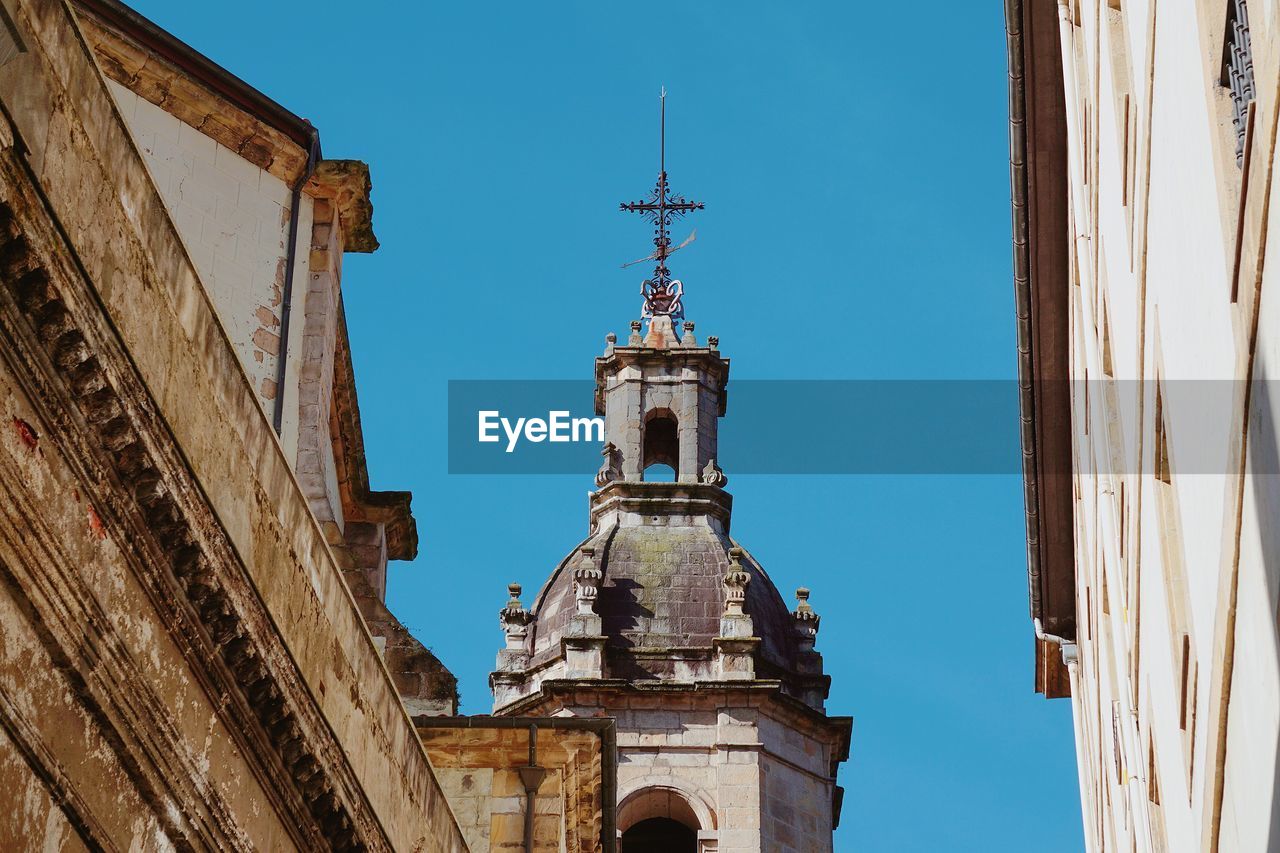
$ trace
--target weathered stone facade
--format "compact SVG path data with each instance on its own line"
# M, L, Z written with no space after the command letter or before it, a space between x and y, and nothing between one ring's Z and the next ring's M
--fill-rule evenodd
M601 849L601 839L613 833L616 768L615 725L613 719L461 717L422 716L414 719L426 750L472 853L506 850L525 851L526 831L534 853L582 853ZM533 822L526 822L531 795L533 802Z
M468 848L404 707L423 713L452 713L456 702L453 677L382 606L386 560L411 558L418 542L407 493L369 491L337 279L342 251L370 245L367 170L346 163L307 172L309 127L112 1L4 0L0 24L0 630L0 842L0 849L403 850L463 851ZM251 345L281 314L244 326L235 306L284 307L280 261L289 257L280 187L307 209L299 252L293 344L280 337L275 355L290 353L282 431L273 430L269 410L277 403ZM255 240L251 262L223 276L217 255ZM146 122L175 132L164 150ZM208 236L216 244L212 267L198 260ZM218 206L233 196L260 213ZM211 152L214 173L203 169L197 151ZM245 189L270 185L269 199Z
M835 771L848 752L851 719L826 716L824 705L829 683L813 645L819 621L803 588L791 612L761 567L729 534L732 502L716 459L718 418L724 414L728 367L713 337L699 347L691 322L677 338L668 317L658 316L643 337L636 323L625 348L610 334L605 354L596 360L597 412L605 417L606 455L590 503L589 537L566 556L527 610L517 584L500 616L507 640L491 678L496 714L616 718L619 756L617 818L622 850L830 851L841 798ZM676 482L645 482L645 471L658 463L672 467Z

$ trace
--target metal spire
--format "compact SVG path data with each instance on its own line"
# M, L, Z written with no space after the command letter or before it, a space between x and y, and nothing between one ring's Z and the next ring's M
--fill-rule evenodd
M693 211L704 209L703 202L687 201L683 196L671 195L665 168L665 105L666 91L663 87L660 96L660 170L656 185L648 201L621 203L621 211L642 213L655 227L654 251L651 255L623 266L650 260L656 263L653 276L643 282L641 291L644 298L643 315L647 319L659 315L669 315L674 323L683 317L682 295L683 287L681 281L672 279L665 261L670 255L692 242L696 236L696 231L678 246L672 248L669 230L672 222Z

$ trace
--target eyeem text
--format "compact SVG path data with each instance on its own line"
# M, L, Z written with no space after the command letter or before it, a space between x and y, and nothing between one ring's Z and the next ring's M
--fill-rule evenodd
M503 438L498 432L504 433L507 441L505 452L511 453L521 438L534 443L546 441L557 442L577 442L584 441L600 443L604 442L604 421L602 417L573 418L568 411L550 411L547 418L517 418L513 421L501 415L498 410L479 410L478 415L478 441L482 443L497 443Z

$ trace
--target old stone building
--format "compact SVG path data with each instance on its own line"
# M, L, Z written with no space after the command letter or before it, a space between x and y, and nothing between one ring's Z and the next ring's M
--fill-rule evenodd
M317 129L114 0L0 0L0 815L0 850L200 850L607 851L613 849L614 721L458 718L455 679L386 609L386 562L413 558L418 540L408 493L370 489L343 310L342 255L374 250L369 168L357 161L324 159Z
M689 322L677 338L671 317L646 300L649 329L636 322L625 346L610 335L604 354L596 360L596 412L605 418L605 458L590 499L589 531L553 572L527 610L517 584L501 614L506 641L491 679L496 715L534 714L581 719L617 719L617 824L624 851L768 851L772 853L831 850L843 790L836 784L837 767L848 755L851 719L825 714L829 682L814 646L820 621L802 588L792 611L754 558L730 534L732 500L717 461L717 423L725 411L729 365L713 336L700 345ZM659 229L659 297L678 282L662 285L665 229ZM655 464L672 468L673 482L651 481Z
M1275 379L1280 307L1270 206L1280 190L1274 179L1280 85L1280 8L1263 0L1007 0L1014 232L1031 608L1035 629L1036 690L1072 701L1086 846L1089 851L1259 851L1280 849L1280 552Z

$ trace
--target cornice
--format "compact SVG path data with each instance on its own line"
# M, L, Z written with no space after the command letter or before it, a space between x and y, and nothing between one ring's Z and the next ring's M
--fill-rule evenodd
M236 733L276 807L298 829L300 846L308 848L391 850L391 846L350 767L201 488L75 258L75 251L44 204L39 188L12 146L0 152L0 331L5 359L52 424L70 459L78 460L83 490L100 510L103 525L127 544L137 573L209 696L223 698L220 711L229 730Z
M597 524L602 516L611 512L620 512L648 516L671 516L710 517L720 520L727 534L729 528L732 510L732 496L721 487L703 483L651 482L615 480L589 495L589 516L593 524Z
M76 0L78 23L104 75L288 184L294 185L306 167L309 125L115 0Z

